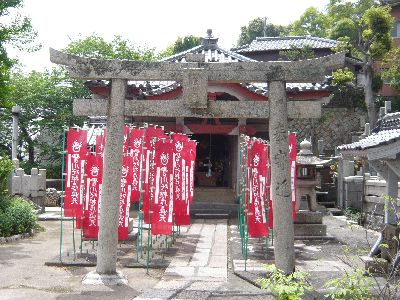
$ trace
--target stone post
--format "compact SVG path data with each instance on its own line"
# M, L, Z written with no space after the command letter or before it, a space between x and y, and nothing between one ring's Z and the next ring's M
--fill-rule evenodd
M286 274L290 274L294 271L295 265L294 240L294 228L292 218L292 206L290 181L291 183L288 138L287 104L285 82L281 81L273 81L269 83L269 99L270 111L269 126L271 150L271 169L272 173L271 190L271 196L273 203L275 240L274 251L276 267L281 270Z
M392 201L389 201L385 202L385 222L386 224L397 225L397 211L398 199L397 201L398 195L398 178L391 168L387 168L388 172L387 171L386 188L386 192L385 194L390 197Z
M112 79L111 92L107 114L107 135L105 147L102 198L100 208L100 218L98 244L97 261L96 270L98 274L116 274L117 249L118 239L119 198L120 192L120 187L121 169L123 153L123 138L124 116L124 111L126 87L126 81L121 79Z
M19 106L13 106L12 109L13 129L12 134L12 159L16 159L17 157L18 137L18 133L19 127L18 122L19 116L21 109Z

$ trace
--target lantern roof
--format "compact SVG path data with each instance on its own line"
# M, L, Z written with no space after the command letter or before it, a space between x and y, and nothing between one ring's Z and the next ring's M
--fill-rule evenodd
M319 165L323 165L331 161L329 160L323 160L315 156L314 155L311 149L313 147L312 146L311 142L305 139L300 144L300 150L297 155L296 159L296 163L300 165L314 165L312 166Z

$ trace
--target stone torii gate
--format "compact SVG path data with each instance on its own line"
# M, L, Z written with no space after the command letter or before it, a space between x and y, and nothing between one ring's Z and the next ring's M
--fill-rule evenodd
M169 116L211 118L269 118L269 130L270 134L272 173L271 191L273 200L274 226L276 241L274 250L276 267L288 274L292 273L295 267L294 246L294 233L291 216L291 206L290 171L288 151L288 106L290 118L301 114L301 109L291 102L287 103L286 90L286 82L321 82L328 71L344 66L344 53L341 53L304 61L205 63L203 54L188 54L185 63L165 62L150 62L91 59L65 54L50 48L50 60L54 63L67 66L71 77L88 80L109 80L111 85L110 99L79 99L74 101L74 114L83 116L92 115L107 115L107 131L106 148L104 156L103 190L100 210L101 211L96 272L101 275L117 274L116 268L117 254L118 206L120 179L122 155L124 116ZM208 82L231 83L258 82L269 82L269 102L251 101L207 101L207 88ZM127 80L150 81L181 81L183 88L182 98L177 100L126 100Z

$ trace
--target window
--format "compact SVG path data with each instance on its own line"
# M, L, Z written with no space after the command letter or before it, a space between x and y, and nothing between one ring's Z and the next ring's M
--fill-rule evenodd
M392 37L395 38L400 38L400 21L396 21L395 23L394 21L393 28L391 34Z

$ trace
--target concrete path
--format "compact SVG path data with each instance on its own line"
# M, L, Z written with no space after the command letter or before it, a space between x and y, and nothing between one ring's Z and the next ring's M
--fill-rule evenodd
M194 220L194 222L180 240L181 244L176 246L180 249L164 273L161 281L154 286L154 288L142 294L134 299L206 299L211 293L221 289L222 286L227 282L228 274L227 239L227 220L201 220Z

